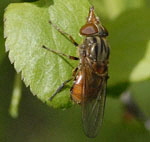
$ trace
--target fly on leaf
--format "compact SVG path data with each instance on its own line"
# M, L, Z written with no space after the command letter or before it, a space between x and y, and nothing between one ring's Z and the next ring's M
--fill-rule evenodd
M108 33L107 31L101 23L98 17L96 17L94 11L94 7L91 7L89 11L89 16L88 14L87 22L82 26L80 30L80 34L85 37L83 43L79 44L74 40L72 36L66 33L60 29L54 24L51 21L52 26L63 35L69 39L78 49L79 57L76 57L64 54L50 49L44 46L42 47L56 54L58 54L66 57L73 60L79 60L79 64L77 68L76 67L71 78L67 80L63 83L62 84L50 98L51 101L55 96L57 94L63 89L66 84L72 80L73 80L73 84L70 90L71 95L71 99L76 103L81 105L82 109L82 116L83 126L85 134L89 137L94 137L97 135L98 129L101 126L104 114L105 103L106 97L106 90L108 75L108 62L110 51L109 46L106 40L107 35L108 37Z

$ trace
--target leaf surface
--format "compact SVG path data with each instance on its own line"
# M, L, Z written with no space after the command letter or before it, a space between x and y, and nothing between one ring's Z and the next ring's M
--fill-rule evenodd
M71 61L64 57L59 56L46 50L40 47L44 45L54 50L70 55L77 56L77 49L69 41L51 26L48 22L50 20L59 27L66 32L70 34L74 37L76 41L81 43L82 39L79 35L78 32L80 28L85 22L89 7L89 3L84 0L70 1L66 0L62 1L60 0L56 0L54 4L47 1L43 1L32 3L22 3L10 4L7 8L5 14L5 24L6 50L9 51L9 60L13 63L16 70L21 73L22 78L27 86L29 86L33 94L36 95L39 99L56 108L60 108L69 107L72 103L70 99L70 91L69 91L71 83L63 90L51 101L48 100L50 97L63 82L71 77L73 68L77 66L78 62L76 61Z

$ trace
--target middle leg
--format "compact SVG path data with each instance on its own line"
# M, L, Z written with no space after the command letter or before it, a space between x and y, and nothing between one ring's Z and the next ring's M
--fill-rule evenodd
M41 47L49 51L59 55L64 56L70 59L75 60L79 60L79 58L74 56L67 55L63 53L58 52L46 47L47 46L42 45L44 46Z

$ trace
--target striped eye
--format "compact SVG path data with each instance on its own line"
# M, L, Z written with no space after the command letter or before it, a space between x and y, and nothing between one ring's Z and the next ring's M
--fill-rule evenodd
M98 29L95 24L91 23L87 24L85 24L85 25L81 27L80 32L81 35L83 35L87 36L92 35L98 33Z

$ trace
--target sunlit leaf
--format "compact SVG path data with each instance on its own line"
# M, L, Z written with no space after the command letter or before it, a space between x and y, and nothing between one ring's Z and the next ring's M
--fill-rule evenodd
M34 95L35 95L43 101L50 105L54 107L67 107L71 105L70 95L69 86L55 97L52 101L48 101L49 98L63 82L71 77L73 68L78 64L76 61L71 61L63 57L61 57L42 48L42 44L52 49L63 52L65 54L77 56L76 51L77 49L64 37L57 31L48 23L49 19L61 28L66 32L71 34L77 42L81 42L82 38L79 36L78 32L80 28L85 22L89 7L89 3L85 0L71 1L65 0L67 1L56 0L54 5L50 5L50 3L42 1L34 3L26 3L10 4L7 8L5 14L5 30L6 44L6 48L9 52L9 58L12 63L14 63L14 66L17 72L21 72L22 78L27 86L29 86Z

